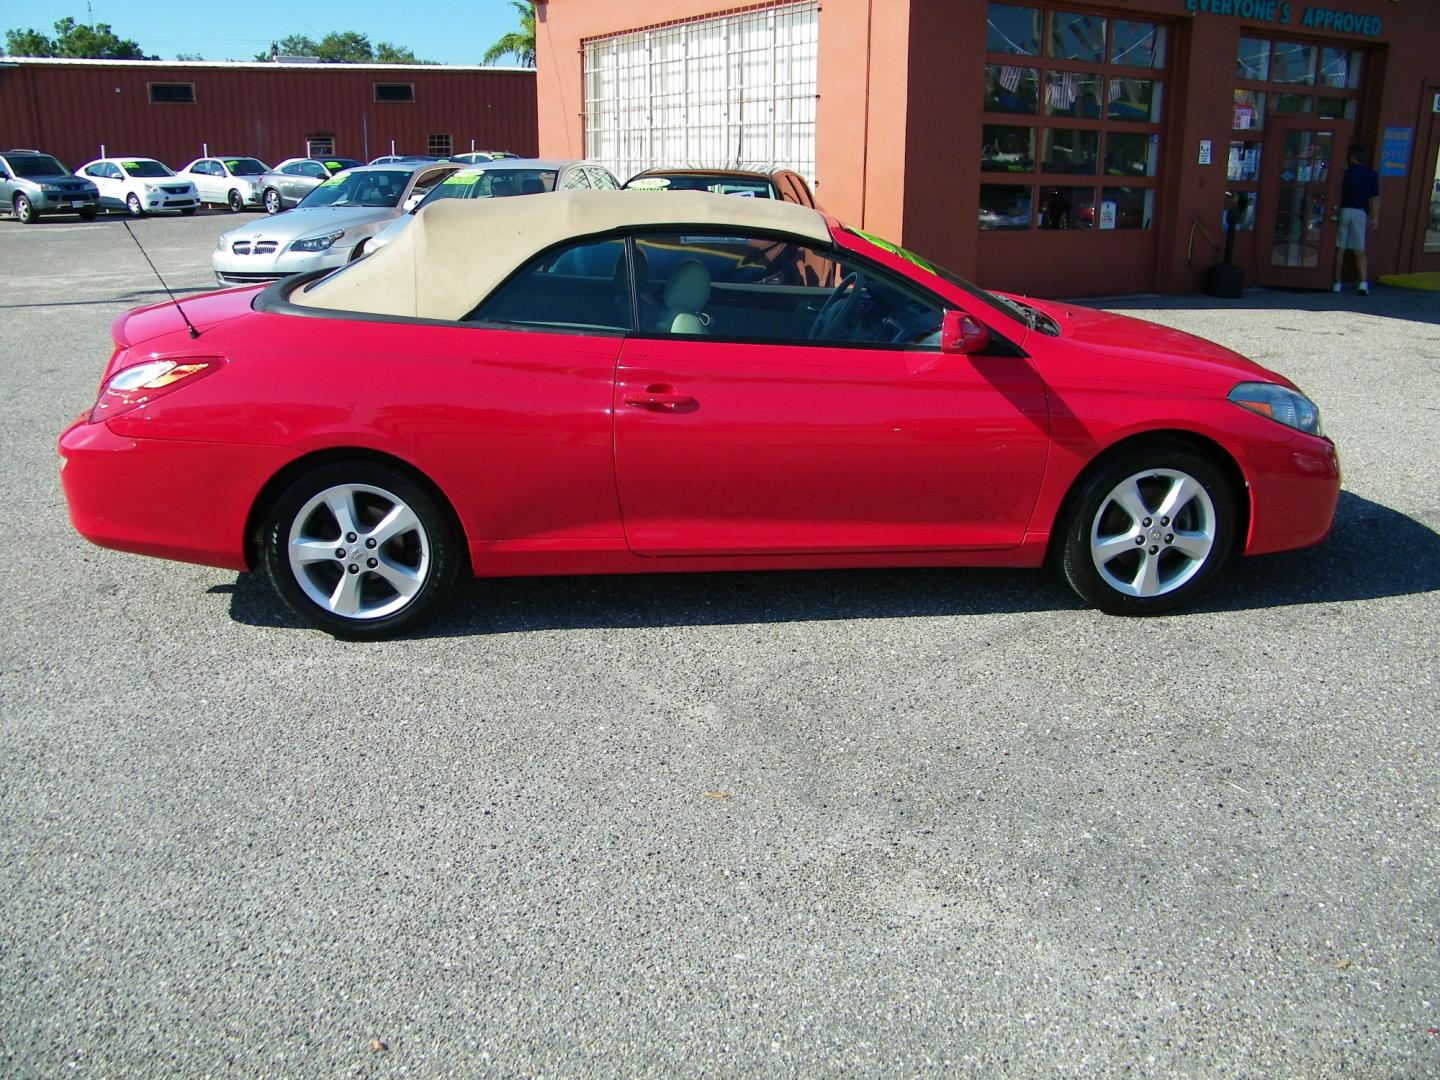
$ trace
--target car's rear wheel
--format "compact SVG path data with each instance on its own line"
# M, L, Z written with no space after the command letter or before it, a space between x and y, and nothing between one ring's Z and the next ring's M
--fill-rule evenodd
M283 208L282 200L277 190L273 188L267 188L264 193L263 198L264 207L267 213L271 215L278 214Z
M460 539L448 511L429 490L398 468L376 462L359 460L321 465L296 477L273 504L264 533L264 562L280 596L304 622L347 640L369 640L389 637L412 630L431 617L453 585L460 565Z
M126 199L126 203L128 211L131 216L140 217L144 217L144 208L139 196L131 192Z
M1069 584L1082 598L1109 614L1151 615L1183 605L1210 584L1231 552L1236 526L1236 495L1226 473L1209 457L1182 443L1159 442L1126 449L1090 476L1074 501L1062 535L1060 566Z
M244 205L244 201L238 190L232 189L228 195L227 203L229 208L233 212L238 212L242 210Z
M22 224L33 224L39 219L39 215L28 198L22 194L16 194L13 201L13 211L15 219Z

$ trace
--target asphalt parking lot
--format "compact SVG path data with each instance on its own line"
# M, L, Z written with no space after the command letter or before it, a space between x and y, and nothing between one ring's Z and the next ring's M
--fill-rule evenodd
M115 315L164 295L118 220L56 221L25 227L0 219L0 427L8 584L0 649L0 1071L11 1076L915 1075L1400 1076L1440 1073L1440 300L1384 287L1371 296L1253 292L1243 300L1145 299L1109 305L1213 338L1291 376L1319 403L1347 470L1334 535L1320 549L1236 562L1198 609L1158 620L1120 620L1086 610L1061 586L1034 572L913 571L508 581L470 585L427 637L352 645L298 627L259 578L93 549L70 530L58 484L55 435L93 399ZM210 289L209 250L234 216L212 213L132 225L178 292Z

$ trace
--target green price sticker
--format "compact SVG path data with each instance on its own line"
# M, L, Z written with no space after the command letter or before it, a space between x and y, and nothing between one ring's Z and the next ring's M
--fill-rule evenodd
M670 187L671 183L670 179L661 177L651 177L638 179L627 185L629 190L644 190L648 191L663 190Z
M341 163L337 161L326 161L322 163L330 170L339 170L343 167Z
M342 183L345 178L337 176L336 177L332 177L322 182L318 187L327 187L336 186Z
M441 186L467 186L476 182L483 173L456 173L448 176L441 181Z
M121 162L122 167L126 172L134 174L140 172L140 166L138 162L130 161Z
M237 167L239 163L238 159L229 159L225 161L226 166L232 171Z
M851 228L852 233L863 238L875 246L893 254L934 275L939 275L932 265L917 255L882 238L859 229Z

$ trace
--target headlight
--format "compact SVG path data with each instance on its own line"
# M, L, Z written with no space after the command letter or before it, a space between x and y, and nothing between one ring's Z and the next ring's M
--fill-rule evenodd
M159 191L159 185L150 183L144 183L141 185L144 192L149 195L152 195Z
M223 233L217 240L215 251L224 251L227 249L229 241L228 239L229 233Z
M1318 436L1324 436L1318 407L1303 394L1279 385L1270 383L1248 382L1235 386L1228 396L1229 400L1253 412L1299 431Z
M291 246L291 251L308 252L318 252L327 250L346 233L342 229L323 236L307 238L296 241Z

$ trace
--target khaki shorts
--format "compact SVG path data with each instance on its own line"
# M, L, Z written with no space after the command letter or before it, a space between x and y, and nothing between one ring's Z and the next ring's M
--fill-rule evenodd
M1336 238L1336 249L1348 249L1363 252L1366 246L1367 216L1366 211L1353 208L1342 208L1339 213L1339 223Z

